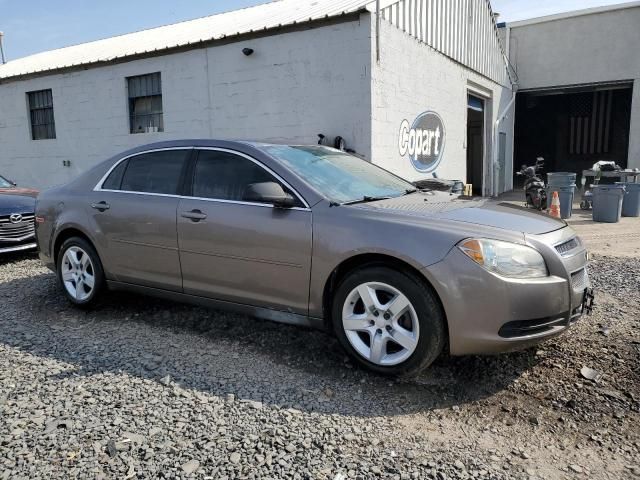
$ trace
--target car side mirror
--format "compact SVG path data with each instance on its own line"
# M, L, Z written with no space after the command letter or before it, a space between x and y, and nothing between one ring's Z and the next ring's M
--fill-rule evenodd
M244 195L244 200L247 201L260 203L271 204L278 208L290 208L294 207L296 203L294 198L290 194L286 193L280 184L275 182L264 182L262 183L250 184L247 188Z
M18 186L16 185L18 184L14 181L10 181L10 184L14 187Z

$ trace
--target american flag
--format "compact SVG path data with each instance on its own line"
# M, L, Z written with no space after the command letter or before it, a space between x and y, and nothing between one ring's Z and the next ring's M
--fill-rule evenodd
M610 90L587 93L571 94L569 109L570 134L569 153L573 155L609 153L611 126L611 113L613 92Z

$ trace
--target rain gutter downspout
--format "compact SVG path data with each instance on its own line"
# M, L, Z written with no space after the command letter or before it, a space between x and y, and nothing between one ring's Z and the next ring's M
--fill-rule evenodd
M379 62L380 60L380 0L376 0L376 61Z
M493 152L492 175L491 179L492 197L498 196L498 179L500 168L498 156L499 156L499 127L508 115L512 107L516 100L517 86L513 84L512 89L512 97L508 104L498 116L494 126Z
M509 70L510 62L510 53L511 41L510 37L511 33L511 28L509 24L506 24L505 47L506 52L503 56L507 69L509 80L512 86L512 98L503 111L499 114L494 127L494 134L492 171L491 182L492 196L495 197L498 195L498 178L500 169L498 155L499 157L499 127L507 116L514 103L515 103L518 86L517 80L514 81Z
M6 63L3 45L3 41L4 33L0 31L0 64L4 64Z

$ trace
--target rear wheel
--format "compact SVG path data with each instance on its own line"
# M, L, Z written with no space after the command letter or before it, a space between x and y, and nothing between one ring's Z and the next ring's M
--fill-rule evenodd
M96 251L90 243L79 237L72 237L64 242L58 255L57 268L57 274L59 283L68 300L79 307L87 307L94 304L104 285L104 275L101 263Z
M442 353L446 340L444 315L432 289L416 276L383 266L371 266L356 271L346 277L338 287L334 298L332 315L334 329L338 338L345 349L357 362L374 371L382 374L406 377L415 375L430 365Z

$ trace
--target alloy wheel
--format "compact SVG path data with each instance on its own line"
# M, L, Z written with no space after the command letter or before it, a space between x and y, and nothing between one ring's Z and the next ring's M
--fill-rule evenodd
M355 287L345 300L342 311L342 324L347 338L351 345L360 355L373 364L381 366L390 366L397 365L409 359L417 347L419 336L419 324L416 312L406 295L397 289L387 284L375 282L368 282Z
M61 275L64 286L69 295L78 301L86 301L91 295L95 286L95 272L93 264L88 254L81 248L76 246L72 246L64 252Z

